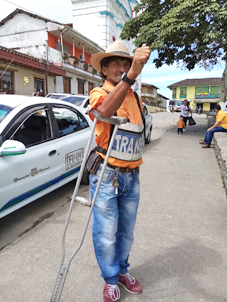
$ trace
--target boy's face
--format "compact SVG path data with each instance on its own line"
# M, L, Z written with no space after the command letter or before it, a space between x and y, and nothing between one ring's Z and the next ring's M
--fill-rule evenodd
M183 117L181 116L180 115L180 120L183 121Z

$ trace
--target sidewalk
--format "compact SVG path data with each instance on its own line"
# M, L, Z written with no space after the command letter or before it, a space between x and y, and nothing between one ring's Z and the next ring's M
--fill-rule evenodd
M180 114L163 113L152 114L154 125L168 125L168 130L161 138L153 140L146 148L143 158L144 162L141 168L141 197L135 234L135 240L130 257L130 272L140 280L144 287L143 292L139 295L133 295L121 289L121 301L128 302L226 302L227 292L227 220L226 197L219 168L213 148L203 150L198 140L203 139L207 126L207 120L201 116L193 115L198 125L188 127L184 135L177 135L176 123ZM68 207L68 205L60 209L54 214L0 252L0 302L49 302L59 267L60 261L60 250L61 236ZM103 282L94 255L91 236L91 230L90 226L83 245L79 253L72 262L66 281L62 296L61 302L102 302ZM80 237L85 219L89 209L79 204L75 204L67 236L67 256L75 246L76 239Z

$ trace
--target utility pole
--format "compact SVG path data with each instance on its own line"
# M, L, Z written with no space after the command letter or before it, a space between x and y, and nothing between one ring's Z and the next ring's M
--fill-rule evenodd
M47 72L48 58L48 40L46 40L46 59L44 65L45 63L45 76L46 90L46 94L48 94L48 76Z

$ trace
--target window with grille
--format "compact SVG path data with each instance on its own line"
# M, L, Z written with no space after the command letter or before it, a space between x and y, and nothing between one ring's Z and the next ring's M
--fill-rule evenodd
M176 88L172 88L172 98L176 98Z
M0 94L4 93L13 94L14 92L14 72L12 71L0 69Z
M64 44L63 45L63 53L66 54L70 54L70 50L69 46L68 46Z
M60 41L56 41L56 50L61 51L61 45Z
M221 93L221 86L211 86L210 98L211 97L220 97Z
M209 96L209 86L205 86L203 87L195 87L195 97L198 98L202 98L206 97L205 98Z
M186 98L187 96L187 87L180 87L180 98Z

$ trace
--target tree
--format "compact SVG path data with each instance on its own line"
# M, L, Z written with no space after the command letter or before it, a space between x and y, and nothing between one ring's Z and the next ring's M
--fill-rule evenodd
M226 60L227 48L227 0L141 0L139 4L134 9L138 16L126 22L121 35L121 39L134 39L135 45L138 47L145 43L150 46L152 51L157 50L157 57L153 62L158 69L164 64L170 65L176 62L191 71L196 64L208 70L212 69L214 65L223 60L225 61L225 67L222 77L221 102L226 102L227 86L227 64ZM220 103L223 109L224 103Z

